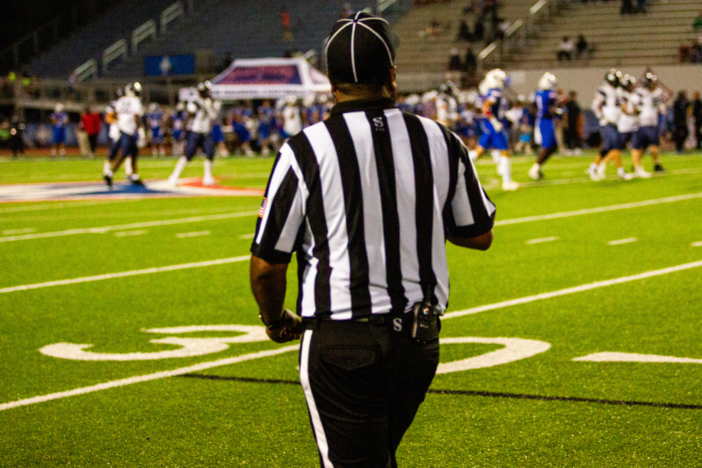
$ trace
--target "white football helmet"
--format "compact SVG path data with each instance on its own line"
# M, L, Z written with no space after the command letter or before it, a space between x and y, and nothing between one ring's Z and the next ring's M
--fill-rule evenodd
M539 89L544 90L550 90L554 89L557 83L556 77L550 72L546 72L540 79L538 85Z
M133 83L129 83L125 88L125 96L130 97L136 97L140 96L142 91L142 87L140 83L139 82L135 82Z
M55 113L59 113L63 111L64 109L64 105L60 103L55 105Z

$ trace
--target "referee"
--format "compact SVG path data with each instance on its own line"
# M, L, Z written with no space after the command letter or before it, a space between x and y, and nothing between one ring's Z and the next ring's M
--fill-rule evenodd
M354 17L336 21L326 45L328 72L336 102L329 119L308 128L292 138L281 149L273 169L259 215L252 251L250 275L252 289L269 337L279 343L301 338L300 375L322 467L396 468L395 452L426 394L439 362L439 317L447 308L449 285L445 240L466 248L485 250L491 245L495 207L482 189L464 146L456 136L437 122L400 112L395 106L396 90L394 58L398 40L385 20L359 12ZM293 252L297 254L299 288L296 314L284 308L286 273Z

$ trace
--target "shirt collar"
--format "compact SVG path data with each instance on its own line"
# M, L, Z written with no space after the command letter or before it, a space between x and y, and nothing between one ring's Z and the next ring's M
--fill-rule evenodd
M341 113L383 109L392 109L397 107L394 100L390 98L382 98L375 100L352 100L337 104L332 109L330 115L331 116L341 115Z

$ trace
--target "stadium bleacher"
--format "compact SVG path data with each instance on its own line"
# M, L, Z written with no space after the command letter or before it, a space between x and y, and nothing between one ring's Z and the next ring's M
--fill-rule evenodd
M539 68L557 66L576 66L603 67L674 64L678 62L678 49L681 43L690 43L699 33L693 32L692 21L701 8L699 1L689 0L651 0L646 13L640 13L629 15L620 15L620 2L614 1L603 3L574 3L571 8L564 10L546 31L542 32L525 53L516 54L505 64L508 68L521 69ZM587 59L557 62L556 55L558 44L562 37L567 36L574 40L582 33L594 50Z
M33 74L42 77L68 77L73 70L88 60L99 56L103 50L122 38L129 38L133 30L150 19L158 20L159 16L164 9L172 4L177 0L152 0L148 1L134 0L128 0L116 5L102 17L52 48L31 62L30 68Z
M451 48L456 47L463 53L466 43L456 42L460 20L465 19L472 32L477 16L475 12L464 15L463 11L469 2L461 1L454 1L448 4L443 3L430 5L414 9L409 12L395 25L395 29L402 42L402 46L398 51L397 66L403 73L424 72L440 72L446 70L448 64ZM511 23L526 16L536 0L512 0L503 2L499 11L499 17L503 18ZM420 36L420 32L428 26L433 19L449 26L441 35L429 38ZM477 55L484 46L484 42L473 44L473 52Z

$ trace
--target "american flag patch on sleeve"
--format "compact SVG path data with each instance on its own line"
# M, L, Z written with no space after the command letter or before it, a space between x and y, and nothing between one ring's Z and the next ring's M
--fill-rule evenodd
M258 217L261 218L263 217L267 206L267 198L264 197L260 208L258 212Z

